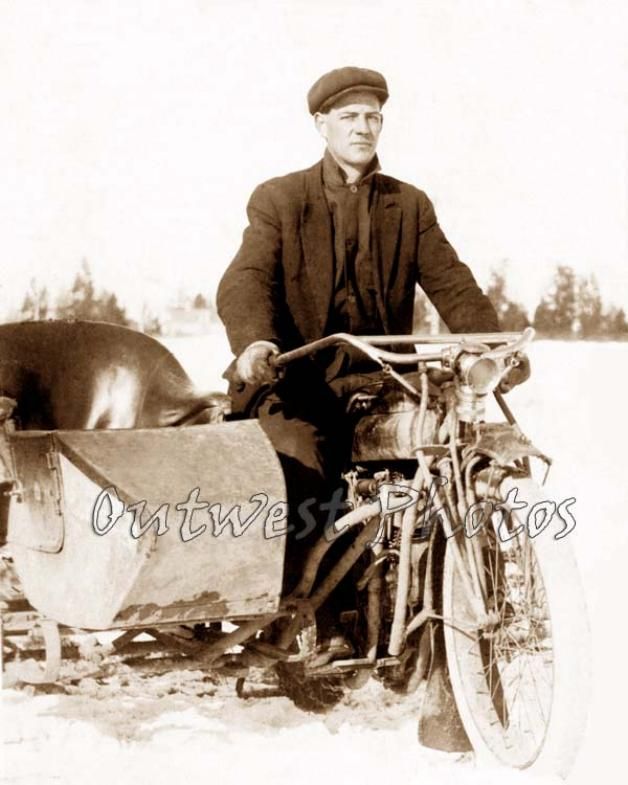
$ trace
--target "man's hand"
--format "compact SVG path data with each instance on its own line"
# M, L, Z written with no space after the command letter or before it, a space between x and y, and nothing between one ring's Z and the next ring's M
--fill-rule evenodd
M262 340L252 343L241 353L236 362L236 371L241 380L248 384L269 384L277 379L277 371L270 361L272 357L279 355L279 349L274 343Z
M530 377L531 369L529 358L526 354L521 353L518 364L510 368L498 386L498 390L503 394L507 393L516 386L523 383Z

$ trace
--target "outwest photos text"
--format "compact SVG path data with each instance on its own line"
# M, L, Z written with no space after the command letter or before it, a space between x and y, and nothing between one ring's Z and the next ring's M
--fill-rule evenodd
M312 497L299 504L296 516L304 526L296 527L293 515L288 523L288 503L282 500L271 501L266 493L258 492L250 497L247 505L237 504L227 507L219 502L212 503L199 498L200 488L192 489L185 500L174 504L164 502L152 512L146 510L146 499L126 505L120 498L114 486L109 486L100 491L92 509L91 520L93 531L100 536L108 535L122 518L130 519L129 534L137 540L153 528L157 536L163 536L176 527L182 542L189 542L203 535L241 537L253 524L262 525L265 539L271 539L293 533L296 540L301 540L323 525L326 538L332 540L344 533L346 527L338 520L349 508L342 488L337 489L329 500L321 502ZM555 540L561 540L574 529L577 523L570 509L577 499L570 497L558 503L548 499L530 506L518 497L516 488L512 488L503 502L480 501L467 508L461 524L452 525L448 511L438 502L438 488L447 483L443 477L438 483L432 483L426 498L410 487L393 483L382 484L377 495L365 502L378 502L382 526L374 541L382 539L384 522L395 513L417 506L417 524L426 535L435 521L441 521L446 537L452 537L461 527L467 537L473 537L491 520L500 539L505 542L518 536L524 531L532 538L551 528ZM510 511L528 509L525 522L512 529Z

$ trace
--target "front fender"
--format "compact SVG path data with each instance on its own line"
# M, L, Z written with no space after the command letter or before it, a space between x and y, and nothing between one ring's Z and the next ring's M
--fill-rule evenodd
M463 452L463 457L467 458L470 454L475 454L487 456L501 465L507 465L527 457L536 457L543 461L549 466L552 460L537 448L521 431L518 426L505 423L481 423L476 426L475 435L475 440L468 445Z

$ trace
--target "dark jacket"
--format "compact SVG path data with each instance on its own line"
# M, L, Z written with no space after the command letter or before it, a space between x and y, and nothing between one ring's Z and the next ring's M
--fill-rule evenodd
M244 233L242 245L220 282L217 297L218 312L225 326L233 353L237 356L254 340L271 340L284 351L324 336L333 293L334 255L332 220L323 190L322 161L310 168L267 181L256 188L247 207L249 224ZM496 313L490 302L477 285L469 268L459 260L437 222L433 207L427 196L415 187L378 172L374 177L374 198L371 226L378 306L387 335L411 333L416 283L420 285L452 332L493 332L499 329Z

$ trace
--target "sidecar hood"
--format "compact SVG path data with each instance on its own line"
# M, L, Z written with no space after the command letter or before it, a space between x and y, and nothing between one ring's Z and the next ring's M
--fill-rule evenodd
M17 572L29 602L45 616L70 626L92 629L147 626L158 623L240 618L277 610L282 582L285 541L277 521L269 525L269 510L286 502L284 479L276 453L257 422L253 420L177 428L98 431L15 432L10 441L21 495L12 499L9 514L9 538Z

